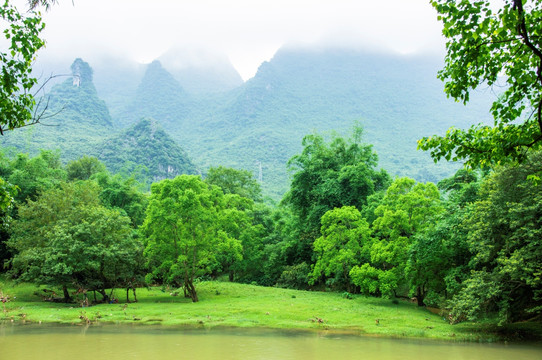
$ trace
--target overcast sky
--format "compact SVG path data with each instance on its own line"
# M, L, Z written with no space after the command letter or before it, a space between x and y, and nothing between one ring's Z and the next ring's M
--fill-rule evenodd
M253 76L261 62L270 59L281 46L287 44L313 45L318 44L335 44L349 46L376 48L404 53L424 51L439 52L444 48L435 12L427 0L202 0L76 0L59 0L60 4L53 7L44 16L47 25L44 35L47 41L46 56L82 57L89 62L105 52L115 56L122 56L145 63L152 61L172 47L197 47L224 53L245 80Z

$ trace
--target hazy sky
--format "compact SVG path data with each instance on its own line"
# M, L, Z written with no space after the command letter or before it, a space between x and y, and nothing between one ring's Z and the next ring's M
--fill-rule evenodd
M107 52L116 56L124 56L145 63L150 62L173 46L198 47L219 52L226 55L245 80L253 76L260 64L271 57L283 44L334 44L385 49L405 53L428 50L441 52L443 44L435 12L427 0L194 0L73 0L59 0L60 4L53 7L44 17L47 25L44 35L47 41L46 57L61 55L71 58L81 57L90 62L100 54Z

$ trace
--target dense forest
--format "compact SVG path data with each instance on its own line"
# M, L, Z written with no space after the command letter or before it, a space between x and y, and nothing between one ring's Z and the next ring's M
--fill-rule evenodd
M318 134L307 135L303 141L303 151L290 159L289 166L293 174L290 189L278 206L263 203L260 185L248 171L222 167L211 168L204 179L199 175L183 175L153 183L149 194L133 177L110 174L97 158L85 156L63 166L58 153L44 151L34 158L21 154L2 154L0 174L14 201L4 212L0 254L6 272L15 278L63 288L66 302L74 288L98 292L107 301L107 289L159 284L183 288L186 295L197 301L197 280L204 278L222 278L231 281L301 289L337 291L387 297L415 297L418 304L449 309L451 322L476 319L492 314L502 323L530 319L540 315L542 288L540 280L542 188L528 177L542 168L541 153L534 153L520 166L501 166L492 171L459 171L453 176L437 183L420 183L410 178L391 178L386 171L377 169L377 156L371 146L360 141L361 129L357 127L350 138L337 137L328 142Z
M540 19L540 8L526 13L521 1L512 1L493 16L489 5L432 1L444 22L448 53L439 76L448 95L466 103L476 86L497 83L505 73L507 86L489 107L494 123L481 122L465 130L451 128L445 135L424 137L416 145L431 152L432 158L463 161L468 165L447 176L433 175L434 183L405 176L396 165L409 157L410 165L422 162L409 156L405 146L421 128L437 131L442 124L420 123L405 135L402 113L411 108L395 106L394 100L376 92L364 93L355 84L378 78L380 68L348 76L353 84L337 88L324 73L312 83L305 64L314 54L284 51L262 66L256 78L209 101L190 96L158 62L150 63L130 103L113 118L94 87L92 68L80 58L73 62L71 77L53 86L44 101L25 94L5 96L10 81L2 84L2 133L6 132L0 157L0 259L6 276L60 289L64 297L53 300L70 302L77 292L97 303L109 301L114 288L133 290L143 286L181 287L186 297L198 302L198 281L207 278L262 285L382 297L414 299L418 305L446 309L450 323L488 318L498 324L539 319L542 313L542 99L542 52L528 35L542 32ZM277 173L290 174L285 191L279 189L286 176L277 175L273 191L263 192L261 180L246 165L256 159L237 157L253 149L260 156L271 156ZM26 90L35 86L26 56L43 46L36 32L24 35L33 51L23 50L21 64L3 63L3 70ZM341 101L335 118L324 108L348 92L378 106L365 113L376 117L377 123L351 125L361 108ZM270 142L268 147L255 146L288 131L285 124L306 132L293 153L279 148L279 142ZM349 124L350 131L329 135L301 127L306 115L316 120L310 124ZM386 155L380 163L377 148L365 140L379 140L387 134L394 140L381 148L394 149L398 156ZM353 55L345 68L372 66L378 62L370 56ZM317 57L330 72L345 54L341 51ZM424 103L395 83L397 95L416 109ZM318 86L329 91L299 99L299 88ZM0 14L15 24L18 18L6 2ZM411 63L411 68L425 65L393 58L391 68ZM38 17L23 24L33 30L41 23ZM52 126L19 127L48 120ZM488 45L488 51L468 51ZM184 139L182 148L175 142Z

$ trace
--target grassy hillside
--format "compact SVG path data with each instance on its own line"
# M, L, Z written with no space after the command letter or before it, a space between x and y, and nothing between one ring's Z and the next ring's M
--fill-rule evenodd
M464 323L450 326L443 318L413 304L405 301L394 302L390 300L359 296L349 299L338 293L312 292L218 282L201 282L197 286L201 302L193 303L182 296L182 292L158 288L138 289L138 303L125 303L126 291L114 291L119 303L81 307L76 304L67 304L44 302L41 297L48 294L31 284L16 285L0 278L0 291L12 299L0 314L0 320L19 322L47 322L76 324L89 322L94 323L181 325L207 328L218 327L259 327L285 329L327 330L361 334L401 337L411 337L456 340L494 340L500 337L482 324Z

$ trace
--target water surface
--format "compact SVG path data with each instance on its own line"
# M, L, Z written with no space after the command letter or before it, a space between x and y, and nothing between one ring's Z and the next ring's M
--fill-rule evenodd
M524 360L542 360L542 346L538 344L484 344L454 343L435 341L403 340L324 333L315 333L243 329L197 330L177 330L162 328L118 326L89 326L91 327L38 325L22 326L0 325L0 359L34 360L65 359L91 360L112 358L121 359L214 359L226 360L233 359L283 359L310 360L326 359L433 360L463 360L470 359L499 360L519 359Z

